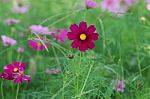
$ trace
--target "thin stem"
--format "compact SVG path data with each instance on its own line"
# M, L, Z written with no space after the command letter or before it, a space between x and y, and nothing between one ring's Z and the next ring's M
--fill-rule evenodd
M100 18L98 19L101 26L102 32L103 42L103 46L105 52L106 44L106 40L104 28L103 22Z
M80 70L81 60L82 56L81 55L82 53L80 51L80 56L79 60L80 58L79 62L77 74L77 95L79 91L79 80Z
M3 81L2 79L1 85L1 89L2 99L4 99L3 88Z
M141 78L142 76L142 70L141 65L140 58L139 45L138 47L136 36L134 32L133 35L135 43L136 48L137 60L139 71Z
M78 99L80 99L80 98L83 93L85 87L90 74L92 69L93 65L91 65L86 78L84 84L82 88L79 96Z
M19 87L20 87L18 83L17 87L15 99L19 98L18 97Z

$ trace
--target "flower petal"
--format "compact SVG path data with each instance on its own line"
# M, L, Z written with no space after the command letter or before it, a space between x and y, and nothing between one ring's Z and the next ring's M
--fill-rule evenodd
M87 27L87 23L82 21L83 22L80 22L79 26L80 32L82 32L86 31Z
M94 49L95 45L93 42L89 42L88 44L88 48L92 49L93 47Z
M74 48L78 48L80 45L80 41L76 40L74 41L73 41L71 45L73 49Z
M77 25L76 24L72 24L70 27L70 29L74 34L75 32L75 34L79 32L79 29Z
M91 33L93 34L89 35L89 38L92 40L98 40L98 35L99 37L98 33Z
M88 49L88 45L87 42L81 42L80 47L79 45L79 50L82 52L86 51Z
M77 35L73 34L75 33L69 32L68 31L67 37L68 35L68 39L73 40L77 39Z
M90 25L92 26L89 26L87 30L87 34L91 34L95 32L96 30L96 29L94 25Z

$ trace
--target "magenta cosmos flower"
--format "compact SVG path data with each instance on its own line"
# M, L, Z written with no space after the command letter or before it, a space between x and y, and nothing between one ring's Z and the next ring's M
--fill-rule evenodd
M59 41L59 42L64 43L67 37L67 35L68 31L65 29L56 29L52 31L51 36Z
M95 1L91 0L85 0L85 4L87 8L94 8L98 5L97 4Z
M120 80L113 80L113 83L115 83L115 87L114 85L113 90L115 90L119 92L124 92L125 85L124 81Z
M10 26L12 26L20 22L19 20L11 18L7 19L3 22L7 25Z
M50 43L42 38L34 38L33 40L29 40L29 42L28 42L30 47L35 50L40 51L45 50L47 46L48 48L50 45Z
M79 48L79 50L84 52L85 51L89 49L91 49L95 47L94 41L98 39L98 32L97 34L96 29L94 25L89 25L91 26L87 27L87 23L82 21L83 22L80 22L79 26L75 24L72 24L70 27L71 32L68 32L68 39L73 40L72 45L71 44L72 48Z
M11 80L15 81L13 82L17 84L19 83L23 83L23 81L27 81L29 84L30 80L30 76L24 74L26 63L22 62L14 62L13 64L9 64L4 67L4 74L3 72L0 76L2 79Z
M12 46L17 44L17 41L11 38L4 35L2 35L1 38L2 38L2 42L4 46Z
M40 34L44 35L45 34L50 35L51 33L48 28L49 27L44 27L40 25L31 25L30 28L31 32L36 34Z

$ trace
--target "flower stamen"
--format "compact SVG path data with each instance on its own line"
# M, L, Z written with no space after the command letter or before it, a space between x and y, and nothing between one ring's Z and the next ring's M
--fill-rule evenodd
M82 33L84 34L80 34L80 40L86 40L86 36L87 38L86 34Z
M14 68L14 72L17 72L18 70L18 68Z

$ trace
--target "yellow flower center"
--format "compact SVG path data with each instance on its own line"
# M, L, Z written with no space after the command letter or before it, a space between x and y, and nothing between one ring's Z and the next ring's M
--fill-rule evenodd
M86 35L83 33L84 34L80 34L80 38L81 40L85 40L86 39Z
M14 68L14 72L17 72L18 70L18 68Z

